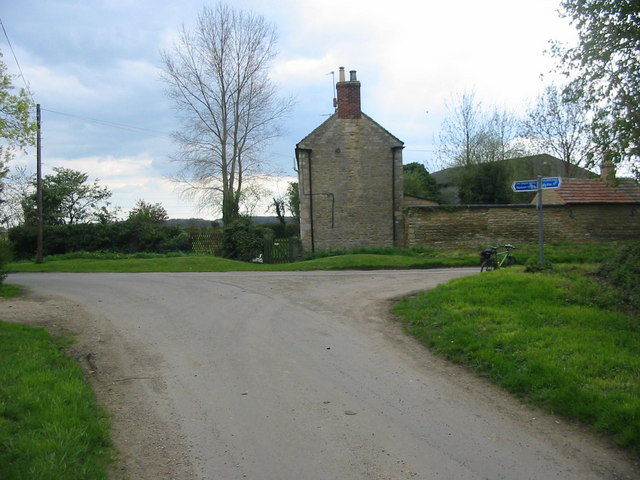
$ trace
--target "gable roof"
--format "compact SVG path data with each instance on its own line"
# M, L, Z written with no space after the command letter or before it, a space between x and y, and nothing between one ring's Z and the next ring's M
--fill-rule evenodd
M399 139L366 114L361 113L361 119L342 119L338 117L337 113L334 113L327 119L301 140L296 146L296 148L305 148L305 144L312 143L320 137L335 124L339 124L341 122L359 122L363 121L370 123L389 138L390 143L397 144L397 146L403 146L404 142Z
M522 179L521 175L525 174L524 178L534 178L538 175L547 176L554 176L578 178L587 178L592 174L587 169L571 164L549 154L538 154L521 157L516 157L503 160L499 160L495 163L505 164L510 170L514 181ZM430 173L439 185L451 185L457 183L460 173L465 167L449 167L442 170Z
M589 180L585 179L563 178L560 188L544 191L543 199L545 203L575 204L594 203L640 203L640 186L632 179L623 178L615 180L611 183L608 183L599 179ZM537 201L536 197L533 202Z

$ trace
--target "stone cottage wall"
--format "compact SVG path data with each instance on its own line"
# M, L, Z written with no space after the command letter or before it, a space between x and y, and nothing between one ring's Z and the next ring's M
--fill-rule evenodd
M407 247L418 246L445 247L480 248L493 244L514 243L536 243L538 239L538 214L535 205L498 205L494 206L478 205L444 206L413 206L405 209L405 225L406 243ZM640 204L577 204L560 206L556 205L543 207L545 242L574 241L578 242L640 239Z
M359 119L340 119L326 124L319 130L311 148L305 149L305 142L300 143L298 153L301 214L301 237L304 250L347 249L362 246L390 247L402 244L404 237L402 226L402 149L391 147L390 135L381 133L381 127L366 117Z

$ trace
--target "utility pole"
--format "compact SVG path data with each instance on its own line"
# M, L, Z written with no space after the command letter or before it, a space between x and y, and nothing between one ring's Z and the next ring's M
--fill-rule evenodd
M37 122L37 136L36 140L37 156L37 190L36 194L37 204L37 242L36 263L43 263L43 206L42 179L41 143L41 117L40 104L36 104Z

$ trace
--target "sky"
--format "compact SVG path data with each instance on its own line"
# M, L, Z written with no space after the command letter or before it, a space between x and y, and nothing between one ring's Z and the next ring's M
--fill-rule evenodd
M293 96L297 103L283 123L284 135L270 144L264 152L265 169L272 177L264 184L276 195L284 194L289 182L297 180L294 151L295 145L333 113L334 80L341 66L356 72L361 83L362 111L404 142L403 163L420 162L433 172L443 167L435 155L441 126L460 92L473 91L484 107L500 107L520 115L550 81L555 60L545 53L551 40L573 42L575 29L558 15L559 0L449 0L397 0L388 3L363 0L233 0L233 7L261 14L279 30L278 53L270 73L282 96ZM6 35L0 31L0 46L9 72L23 75L14 79L16 87L27 86L42 110L42 162L45 175L55 166L81 170L113 192L111 203L121 208L123 217L140 200L163 205L171 218L220 218L219 211L199 210L195 202L182 196L180 186L171 180L179 166L170 160L176 149L169 134L181 126L161 80L161 52L171 49L182 26L191 29L204 5L203 0L4 0L0 15ZM11 164L35 171L35 149L17 157ZM259 205L254 214L264 214L264 205Z

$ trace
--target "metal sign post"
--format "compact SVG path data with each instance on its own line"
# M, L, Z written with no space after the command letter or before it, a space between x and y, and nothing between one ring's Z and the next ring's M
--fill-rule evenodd
M560 177L551 177L543 178L539 175L537 180L524 180L512 182L512 190L516 192L538 191L537 201L538 219L539 253L539 258L540 266L544 267L544 244L543 240L544 234L543 206L542 189L548 189L559 188L562 182Z
M544 267L544 243L543 239L544 235L543 207L542 188L542 177L538 175L538 189L537 187L538 195L537 199L538 221L538 226L539 248L539 262L541 267Z

